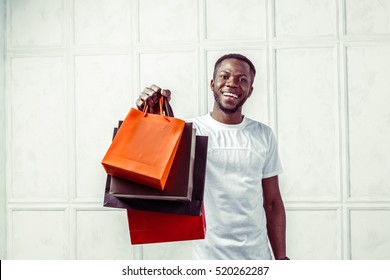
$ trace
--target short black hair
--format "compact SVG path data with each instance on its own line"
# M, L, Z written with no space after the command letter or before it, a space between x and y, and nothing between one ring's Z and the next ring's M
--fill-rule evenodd
M250 68L250 71L253 77L252 78L252 84L256 74L256 70L254 64L245 56L240 54L232 53L230 54L226 54L221 57L215 62L213 75L213 79L215 79L217 71L223 61L227 59L237 59L242 61L248 64Z

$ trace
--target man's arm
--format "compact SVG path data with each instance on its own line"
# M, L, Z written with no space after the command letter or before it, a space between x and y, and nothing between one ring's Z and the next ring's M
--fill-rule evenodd
M274 255L275 259L284 259L286 256L286 218L284 205L280 193L278 180L278 176L273 176L273 177L262 179L263 193L263 204L265 211L267 220L267 224L268 236Z

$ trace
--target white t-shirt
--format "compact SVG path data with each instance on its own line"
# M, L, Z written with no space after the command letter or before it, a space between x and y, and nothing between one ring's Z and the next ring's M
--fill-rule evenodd
M268 242L265 212L263 207L262 184L262 179L277 175L282 172L282 167L278 156L277 145L273 132L268 126L245 117L241 123L236 125L229 125L221 123L213 119L210 114L191 120L196 128L198 135L209 136L205 192L204 197L207 231L205 239L193 241L193 259L248 259L271 259L271 254Z

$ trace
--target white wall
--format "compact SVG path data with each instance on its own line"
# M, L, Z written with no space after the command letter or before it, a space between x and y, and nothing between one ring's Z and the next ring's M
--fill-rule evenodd
M5 187L6 183L5 178L5 98L4 100L5 92L5 72L4 61L5 48L4 50L5 43L5 39L4 32L0 32L0 259L6 259L6 198ZM0 1L0 29L1 31L5 30L5 1Z
M7 259L151 259L190 258L190 242L133 247L129 244L125 211L103 208L102 203L105 175L100 162L109 144L113 127L127 112L142 88L154 83L173 91L172 105L177 116L186 118L205 113L211 109L212 99L208 85L215 59L226 52L240 52L252 58L258 69L254 93L246 106L246 114L271 126L277 134L285 172L280 179L288 217L288 255L294 259L390 259L390 151L388 147L390 120L388 111L390 84L387 79L390 62L390 0L116 0L10 0L6 2L7 11L6 34L6 107L7 195Z

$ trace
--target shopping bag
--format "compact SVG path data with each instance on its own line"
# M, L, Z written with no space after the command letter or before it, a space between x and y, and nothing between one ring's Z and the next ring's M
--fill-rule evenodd
M163 115L162 107L165 99L163 96L160 100L160 114L151 114L146 111L142 111L132 108L126 117L112 142L103 159L102 164L107 174L125 179L130 180L152 187L163 190L176 152L186 122L176 118Z
M202 213L198 216L193 216L162 213L128 209L127 213L131 244L135 245L138 244L145 244L166 242L183 241L189 240L204 239L206 234L206 221L204 208L202 205Z
M191 201L172 201L150 200L123 198L114 197L114 195L109 193L112 176L107 175L103 207L118 208L139 210L150 211L154 211L166 213L174 213L178 214L199 216L201 213L201 209L203 201L204 193L207 157L208 137L206 136L197 136L196 137L193 182L193 188ZM114 135L116 130L114 129Z
M116 197L123 198L146 199L181 201L190 201L192 197L193 185L193 175L195 152L196 131L193 127L193 123L186 123L170 172L168 176L164 190L160 190L146 187L143 185L136 182L123 179L116 177L111 177L109 193Z

